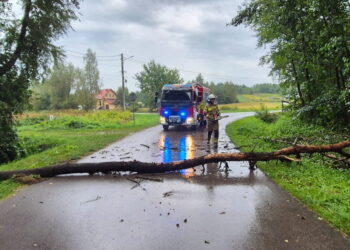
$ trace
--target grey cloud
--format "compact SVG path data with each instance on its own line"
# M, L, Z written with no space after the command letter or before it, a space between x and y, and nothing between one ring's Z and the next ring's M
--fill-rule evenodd
M108 1L103 1L89 2L89 5L85 5L85 17L89 18L97 22L104 22L108 25L112 23L121 24L131 22L138 23L147 26L154 26L158 24L157 19L157 15L162 8L167 7L175 7L194 6L198 8L202 7L207 7L206 10L213 11L212 5L219 6L225 2L227 6L227 1L223 0L218 1L206 0L153 0L149 1L141 0L131 0L125 1L125 7L117 6L108 6Z
M208 0L125 0L125 4L115 4L119 1L106 0L102 1L84 0L81 11L83 15L80 23L74 25L77 31L69 33L68 37L61 39L61 44L65 45L66 49L85 52L86 48L91 48L101 55L117 54L122 52L129 55L134 55L142 61L148 61L154 58L158 62L168 66L197 71L215 73L210 69L216 69L218 74L231 75L233 66L243 79L245 75L250 76L249 72L253 71L267 79L268 70L257 67L262 50L255 50L256 44L254 33L243 27L226 26L238 8L239 3L244 1L222 0L214 1ZM103 76L105 87L115 84L115 77L119 77L116 67L104 68L101 64L100 68L107 76ZM130 84L132 84L132 76L141 69L141 65L131 61L127 64ZM189 75L182 72L185 78L190 79L195 78L195 73ZM207 80L221 79L208 76ZM189 22L194 19L191 27Z

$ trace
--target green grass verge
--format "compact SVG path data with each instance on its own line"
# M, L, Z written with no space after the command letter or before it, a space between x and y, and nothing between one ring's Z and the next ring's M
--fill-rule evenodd
M350 236L350 170L338 169L331 168L335 164L325 160L319 155L316 154L311 157L304 157L301 164L283 164L279 162L268 162L270 163L259 162L258 167L279 185L301 201L336 228ZM272 124L265 123L255 117L244 118L228 125L226 129L228 134L233 142L238 146L243 146L250 145L252 146L243 147L241 151L272 151L287 146L282 143L273 143L267 139L279 138L292 141L297 137L304 139L299 143L308 143L319 144L332 143L343 140L346 135L336 134L321 127L306 125L292 119L286 115L281 117L278 121Z
M89 128L73 129L51 128L45 129L41 127L29 126L24 126L19 128L19 136L27 138L45 139L53 143L53 147L50 148L38 153L33 154L29 156L9 163L0 165L0 170L3 171L7 170L26 169L36 168L54 164L71 160L75 160L90 153L100 149L109 144L133 132L149 127L153 126L159 123L159 114L135 114L135 127L132 121L122 124L116 124L114 128L97 128L87 129ZM16 190L21 184L13 180L9 180L0 182L0 200L6 197Z

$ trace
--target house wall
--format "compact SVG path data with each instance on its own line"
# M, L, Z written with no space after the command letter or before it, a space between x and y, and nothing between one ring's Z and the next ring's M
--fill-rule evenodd
M107 109L107 104L110 110L111 109L115 109L117 108L116 105L112 104L108 104L108 102L106 102L106 99L112 99L116 100L117 98L116 99L116 94L115 94L111 91L109 91L105 96L105 98L101 100L97 100L96 103L96 109Z

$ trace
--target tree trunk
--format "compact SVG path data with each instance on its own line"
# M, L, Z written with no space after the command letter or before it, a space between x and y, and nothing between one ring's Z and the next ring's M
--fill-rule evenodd
M339 68L337 67L335 67L336 80L336 84L338 89L342 89L340 81L339 70Z
M51 177L63 174L84 173L94 174L98 172L107 173L111 171L127 171L141 173L157 173L173 171L194 167L210 163L233 161L247 161L252 162L277 160L290 162L293 161L297 162L301 160L288 157L291 155L299 155L303 153L313 154L314 153L328 153L330 152L337 153L347 158L350 158L350 154L345 152L344 148L350 147L350 139L336 144L318 146L314 145L297 145L272 152L247 152L211 154L191 159L167 163L151 163L135 161L123 162L82 163L66 163L34 169L9 171L4 171L0 172L0 180L5 180L17 175L39 175L42 177Z
M304 100L300 85L299 79L296 69L295 64L293 58L292 60L292 66L295 77L296 82L297 86L297 90L299 95L300 101L301 99L302 106L305 106L305 100Z
M17 45L15 50L9 60L1 67L0 68L0 77L6 74L14 66L22 51L25 45L27 30L29 24L30 14L32 6L32 1L28 0L24 2L26 2L23 19L22 18L21 30L19 36L17 40Z

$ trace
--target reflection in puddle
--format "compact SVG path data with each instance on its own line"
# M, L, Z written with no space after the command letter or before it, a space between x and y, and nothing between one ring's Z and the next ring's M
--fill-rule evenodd
M195 146L194 139L192 135L188 135L184 136L179 139L175 139L172 141L169 136L161 135L159 141L159 147L162 151L162 162L166 163L168 162L189 159L191 159L195 157ZM177 157L173 159L176 154L177 151Z
M180 174L184 176L183 177L187 178L185 179L190 178L196 176L195 172L193 168L188 168L190 169L184 169L179 171Z
M207 154L212 154L217 153L222 150L226 153L227 149L223 147L222 143L213 143L208 144L203 138L204 133L188 134L167 132L169 133L161 133L159 138L158 145L160 152L157 156L160 157L159 162L169 163L170 162L190 159ZM229 169L225 170L225 164L213 163L205 164L205 168L199 166L195 169L191 168L177 171L183 178L192 183L202 184L212 186L212 185L243 184L248 184L255 183L255 179L254 172L249 171L246 163L239 163L233 162L229 164ZM228 138L222 137L221 140L225 141L226 145L228 145Z
M172 161L171 146L169 137L165 137L160 139L160 142L163 142L163 146L162 144L163 150L163 162L166 163L170 162Z
M191 135L182 136L182 137L171 140L169 136L162 134L159 140L159 147L162 151L162 162L167 163L173 161L183 160L187 159L191 159L195 157L195 145L193 136ZM178 171L187 178L194 176L195 174L193 169L186 169Z

